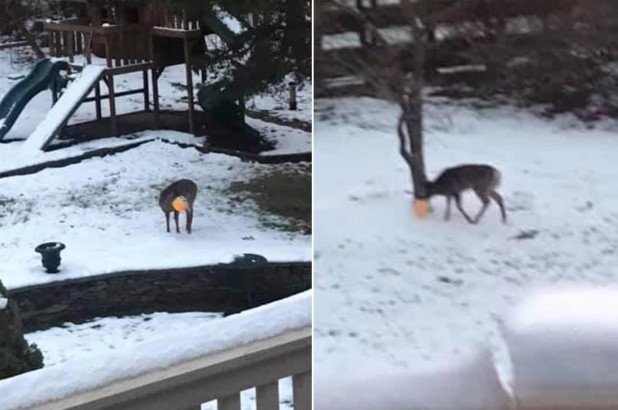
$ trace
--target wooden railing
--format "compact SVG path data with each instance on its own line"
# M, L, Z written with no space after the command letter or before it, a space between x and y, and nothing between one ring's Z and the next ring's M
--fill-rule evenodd
M240 410L240 391L256 387L256 410L278 410L280 401L278 387L279 379L291 376L293 381L293 404L295 410L311 410L311 328L307 327L264 340L185 362L172 367L114 383L101 388L36 407L35 410L124 410L199 410L202 404L216 399L218 410Z
M88 63L91 63L93 54L100 57L105 58L108 67L116 67L147 62L151 59L149 31L142 26L135 24L130 24L119 26L101 26L95 27L80 19L71 19L58 22L45 23L44 28L49 34L49 42L50 54L55 57L68 57L71 63L76 55L84 54Z
M179 14L170 12L166 10L163 16L163 20L155 26L165 28L180 30L199 30L200 26L199 22L199 18L194 16L190 16L184 11L180 12Z

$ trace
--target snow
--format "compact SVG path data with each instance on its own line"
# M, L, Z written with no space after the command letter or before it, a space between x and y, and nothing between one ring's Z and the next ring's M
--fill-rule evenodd
M511 363L501 330L502 317L536 286L578 285L583 286L608 286L618 281L618 183L616 124L608 121L591 130L566 117L550 121L513 107L483 108L431 99L426 108L426 161L428 176L435 177L443 168L462 163L489 162L501 170L503 178L499 191L505 199L509 223L502 225L497 207L492 204L478 226L468 225L455 209L449 222L443 220L445 200L437 197L430 201L434 211L425 220L413 216L410 174L398 151L398 142L394 128L400 111L395 105L366 98L316 101L316 121L314 170L315 300L315 376L334 379L345 363L358 363L358 358L381 363L381 373L411 370L449 361L456 363L480 345L490 346L502 381L508 389L512 383ZM475 195L464 194L463 205L472 214L481 206Z
M217 6L213 8L217 16L225 26L233 32L233 33L238 35L244 33L245 29L240 21L235 17L229 13Z
M500 384L490 356L487 351L479 351L475 355L466 358L463 362L445 364L429 369L388 372L377 370L366 363L358 364L352 369L340 369L338 374L346 377L330 378L316 377L315 409L324 410L379 410L383 409L396 410L452 410L461 409L494 410L509 409L510 400Z
M473 65L464 65L444 67L439 67L436 71L441 74L452 74L470 72L483 72L487 71L486 65L482 64L475 64L477 65L471 64Z
M157 140L190 145L196 145L200 142L193 135L172 131L159 130L161 131L146 131L123 136L119 138L105 138L86 142L59 150L55 150L47 152L39 151L33 155L27 154L21 147L20 143L4 144L0 145L0 157L4 160L0 164L0 172L4 172L45 163L51 161L78 157L92 151L104 148L114 148L134 144L140 142Z
M0 179L0 261L0 280L9 288L117 271L198 266L231 262L235 255L246 253L261 254L272 262L311 261L311 239L309 235L279 231L263 226L260 221L265 216L252 201L239 203L230 199L226 190L234 181L245 181L263 174L302 169L303 164L263 165L220 154L202 154L194 149L185 149L159 141L152 141L134 149L111 156L87 160L71 166L46 170L30 175ZM181 218L182 233L166 233L164 216L158 205L158 193L172 181L187 177L199 184L192 234L184 233L184 214ZM37 244L54 241L65 243L66 248L62 253L61 273L57 275L43 274L39 255L33 251ZM174 135L158 131L150 131L141 136Z
M0 297L0 310L5 310L8 304L8 299L3 297Z
M312 148L312 144L311 133L298 129L275 124L261 120L247 117L246 123L260 132L267 139L276 143L275 149L261 152L260 156L266 156L287 154L311 152Z
M97 318L82 324L65 323L62 327L55 327L26 334L26 338L29 343L35 343L41 350L43 354L45 367L50 367L73 361L84 355L88 355L94 352L98 354L112 354L123 351L129 347L154 338L172 336L178 332L186 332L199 325L222 318L222 313L196 312L177 313L158 312L149 314L143 314L134 316Z
M263 226L264 215L251 200L241 203L231 201L226 190L234 181L244 181L264 174L294 170L303 165L265 165L242 163L239 159L218 154L204 154L162 142L167 141L191 145L201 144L203 139L173 131L151 130L115 138L100 139L45 153L36 148L31 151L23 146L33 144L36 139L0 144L0 173L59 159L77 157L96 149L117 147L140 142L146 144L120 154L87 160L64 168L46 170L30 175L0 179L0 260L0 279L10 288L130 269L149 269L197 266L230 262L240 253L258 253L273 261L308 261L312 258L310 236L277 231ZM199 186L193 234L166 234L163 216L157 204L159 190L174 180L187 177L195 180ZM248 123L278 143L276 149L263 155L282 154L310 150L311 134L296 129L249 118ZM51 107L51 94L43 92L30 102L8 135L11 140L26 139L44 119ZM184 66L167 67L159 81L162 109L186 109L185 92L182 88L185 76ZM60 241L68 246L62 253L61 273L56 276L43 274L39 255L34 252L35 246L48 241ZM11 68L8 50L0 51L0 94L7 92L14 83L6 80L9 75L28 72L29 67ZM120 92L143 87L142 72L118 76L115 91ZM135 95L117 99L117 114L143 110L142 96ZM82 104L68 122L79 123L95 119L94 104ZM94 65L86 71L101 69L104 59L93 58ZM303 112L310 111L310 100L300 104ZM109 115L107 104L102 104L103 116ZM76 56L76 64L81 64L84 56ZM256 110L263 107L258 100Z
M247 104L248 108L266 112L273 116L289 120L297 119L311 124L312 118L312 86L310 81L304 80L297 85L296 90L297 110L289 110L289 82L295 79L288 77L283 80L263 93L253 96L249 98Z
M615 404L618 400L616 389L618 378L614 366L618 358L618 289L614 286L603 288L572 288L536 291L508 319L505 331L511 356L514 364L514 383L517 399L527 405L540 407L561 404L584 408L586 404L595 403L599 408L602 403Z
M106 385L112 382L172 366L183 362L280 335L290 331L301 329L311 325L311 290L298 295L218 320L195 324L190 328L167 334L163 334L142 342L128 345L121 350L85 352L74 359L35 371L0 381L0 393L3 409L9 410L48 402Z
M158 312L150 314L143 314L135 316L98 318L83 324L66 323L61 327L56 327L27 334L26 339L31 343L35 343L41 350L44 356L45 367L49 367L80 359L81 355L88 355L95 351L99 354L112 354L152 338L174 335L178 332L186 332L209 321L220 319L222 314L206 312L197 312L175 313ZM284 410L291 409L292 397L292 383L291 378L284 378L279 381L280 397L280 402ZM241 393L241 401L243 410L255 410L255 389L247 389ZM216 402L211 402L203 405L201 410L216 410Z
M21 148L29 155L36 155L44 146L63 123L65 123L76 107L88 94L101 76L105 69L104 67L93 65L85 66L76 81L71 82L59 99L48 112L43 120L29 137Z

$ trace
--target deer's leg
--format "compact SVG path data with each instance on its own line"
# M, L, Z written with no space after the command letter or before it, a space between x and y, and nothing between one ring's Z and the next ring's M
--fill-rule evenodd
M480 219L483 215L488 207L490 202L488 195L483 193L479 191L475 191L475 192L481 201L483 205L474 219L474 223L478 223Z
M454 197L456 204L458 210L459 210L466 220L468 222L472 224L474 224L475 223L465 211L462 207L461 203L461 199L460 194L455 194Z
M446 196L446 208L445 212L444 219L448 221L450 219L451 207L451 200L452 200L451 196Z
M170 212L165 212L166 226L166 230L169 234L170 230L170 225L169 218Z
M190 234L192 229L193 211L191 210L187 210L186 219L187 217L186 224L186 228L188 233Z
M489 196L497 203L500 208L502 218L502 222L505 223L507 218L503 199L500 194L493 190L489 192Z
M178 233L180 233L179 226L179 212L175 211L174 212L174 217L176 229L177 234Z

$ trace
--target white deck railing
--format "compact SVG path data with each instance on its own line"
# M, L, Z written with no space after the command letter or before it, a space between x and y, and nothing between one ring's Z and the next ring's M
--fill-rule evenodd
M256 387L256 410L279 410L279 402L278 379L291 376L293 381L293 401L295 410L311 410L311 328L307 327L300 330L291 331L275 337L181 363L172 367L148 373L134 378L122 380L100 388L36 407L35 410L101 410L105 409L158 410L198 410L202 404L216 399L218 410L240 410L240 391Z

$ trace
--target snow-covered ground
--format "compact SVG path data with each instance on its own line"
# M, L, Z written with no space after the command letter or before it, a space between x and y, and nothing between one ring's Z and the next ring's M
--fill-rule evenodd
M274 231L261 225L262 216L254 203L231 201L225 191L234 181L244 181L260 175L297 169L300 165L264 165L245 163L236 158L217 154L201 154L193 149L184 149L161 140L198 145L201 141L188 134L155 130L83 143L69 148L44 153L25 150L23 141L0 145L0 172L52 160L77 156L97 148L112 147L140 141L152 141L126 152L102 158L96 158L63 168L49 169L31 175L0 179L0 278L6 286L13 287L119 270L178 267L230 262L236 255L248 252L261 254L273 261L311 260L311 242L309 236ZM180 177L193 179L199 185L193 234L166 234L163 214L157 204L159 190ZM276 149L264 155L311 151L311 134L300 130L249 118L249 123L277 142ZM7 137L12 139L28 137L48 112L51 105L51 93L43 92L30 102ZM187 109L181 84L185 74L182 66L167 68L160 80L161 108ZM39 255L33 252L34 246L49 240L65 242L67 248L62 254L61 275L43 274ZM10 66L8 51L0 51L0 96L5 94L16 82L8 79L11 75L28 72L29 67ZM118 98L118 113L144 109L141 95ZM142 87L141 72L118 77L117 92ZM93 104L82 104L70 122L81 122L95 119ZM103 103L104 116L108 107Z
M36 344L43 352L45 368L65 363L75 359L82 355L94 352L105 354L121 351L129 346L158 337L168 337L176 333L189 331L195 326L221 318L223 314L203 312L171 313L161 312L119 318L115 317L97 318L82 324L67 323L62 326L26 334L27 341Z
M259 175L306 167L300 164L262 165L219 154L201 154L195 149L186 149L159 141L153 141L134 149L111 156L87 160L71 166L46 170L30 175L0 179L0 261L0 280L9 288L56 280L115 271L192 266L231 262L235 255L246 253L261 254L271 261L311 261L311 236L273 230L260 223L261 212L252 201L240 202L231 200L226 190L234 181L246 181ZM184 214L180 218L181 233L166 233L164 216L158 205L158 193L168 184L180 178L192 178L199 186L192 235L184 232ZM42 271L39 255L34 252L36 245L49 241L61 241L67 246L62 255L61 274L49 276Z
M178 333L185 334L192 329L209 321L220 319L222 315L215 313L199 312L173 313L160 312L151 314L143 314L138 316L98 318L86 323L77 325L68 323L63 326L35 332L25 335L28 342L36 344L41 350L44 357L45 367L54 366L74 360L79 360L81 355L88 355L94 353L106 355L111 355L153 338L173 336ZM285 409L291 408L292 398L292 384L290 378L280 379L280 386L281 406ZM250 410L255 408L255 388L243 391L241 399L243 410ZM203 410L216 410L216 403L209 403L202 406Z
M311 307L312 291L307 291L297 295L220 319L213 320L211 315L200 313L189 313L181 315L157 314L120 320L106 319L79 326L69 326L66 330L54 329L27 335L28 340L38 342L54 363L43 368L0 381L0 395L3 409L26 408L107 385L112 382L163 369L191 360L306 328L311 325ZM288 408L291 395L289 380L282 380L284 408ZM244 396L243 410L253 408L251 397L255 396L249 391ZM151 320L143 323L148 316Z
M290 120L295 119L310 123L312 120L312 85L310 81L305 80L296 86L297 110L289 110L289 81L284 81L272 88L269 92L254 96L250 98L247 103L247 107L254 110L267 111L271 115L281 118Z
M502 317L519 300L537 286L565 284L608 285L618 280L618 169L615 164L618 147L615 124L607 123L596 129L574 126L570 118L548 121L516 108L471 109L460 105L437 102L426 107L426 158L428 175L433 178L442 168L462 163L488 162L502 170L501 192L506 202L509 223L502 225L497 207L493 203L479 225L468 225L455 209L449 222L443 221L444 199L435 197L431 202L434 212L423 221L413 216L409 171L398 153L398 142L394 128L400 111L394 105L369 99L316 100L315 167L314 171L315 255L315 377L337 379L349 366L356 375L365 369L375 375L401 370L430 368L461 360L480 345L490 344L503 381L511 383L510 365L500 330ZM464 207L473 214L481 204L474 195L464 195Z

